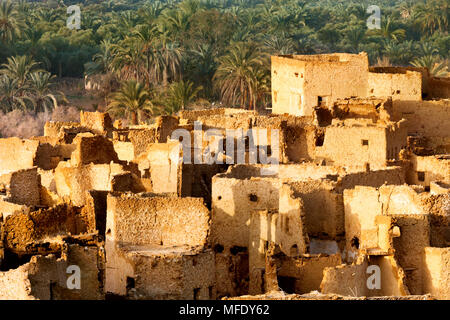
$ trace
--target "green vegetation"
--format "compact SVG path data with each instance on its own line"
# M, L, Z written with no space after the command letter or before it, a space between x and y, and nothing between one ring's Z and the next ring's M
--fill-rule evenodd
M87 78L97 89L98 93L112 109L130 116L135 123L139 113L150 115L175 112L199 101L221 102L226 105L247 108L263 108L270 104L270 54L307 54L337 52L367 52L371 63L382 66L397 65L425 66L436 76L447 76L450 50L449 20L450 12L448 0L372 0L368 1L344 0L185 0L181 1L131 0L50 0L38 2L0 0L0 62L3 66L0 72L0 108L4 111L20 108L37 112L55 107L58 96L50 90L51 74L57 77ZM81 30L71 30L66 27L68 5L81 5ZM365 12L370 4L381 7L381 29L368 29L366 23L370 13ZM123 110L125 96L133 105L133 109Z

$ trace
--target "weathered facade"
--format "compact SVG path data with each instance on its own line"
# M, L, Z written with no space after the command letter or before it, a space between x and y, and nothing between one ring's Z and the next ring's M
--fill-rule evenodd
M306 300L329 299L347 300L378 299L449 299L450 197L450 110L447 79L431 78L426 70L415 68L369 68L366 53L272 57L272 115L237 109L183 110L176 115L156 117L151 125L125 127L103 112L81 112L80 123L47 122L44 137L0 139L0 299L295 299Z

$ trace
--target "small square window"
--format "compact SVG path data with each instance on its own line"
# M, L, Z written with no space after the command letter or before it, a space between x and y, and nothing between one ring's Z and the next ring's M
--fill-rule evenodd
M425 180L425 172L417 172L417 177L420 182L424 182Z
M363 139L362 142L363 147L364 146L368 146L369 144L369 140L367 140Z

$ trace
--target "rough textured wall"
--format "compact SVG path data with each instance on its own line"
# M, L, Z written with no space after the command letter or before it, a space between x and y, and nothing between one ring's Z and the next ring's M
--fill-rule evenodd
M374 168L385 167L387 158L387 130L396 130L398 124L392 124L388 127L380 124L378 125L362 121L353 121L347 120L343 122L335 122L333 125L326 128L323 146L316 148L316 157L325 159L334 165L351 166L363 166L368 163ZM399 139L404 139L406 145L406 132L398 131L395 133L400 135Z
M395 220L395 224L400 228L401 236L394 239L395 256L399 264L404 270L406 274L406 283L411 294L422 294L423 290L424 262L425 248L430 246L430 223L428 215L418 214L405 214L401 215L392 215Z
M425 136L430 140L429 145L435 149L441 149L445 150L446 146L442 144L444 138L448 137L448 132L450 132L450 100L429 101L394 101L393 103L395 119L400 119L404 118L408 120L407 124L409 135L419 134Z
M204 205L202 199L196 198L154 197L141 197L130 195L117 196L109 195L107 201L107 233L111 240L138 245L153 244L162 245L204 245L208 239L210 215L209 211Z
M36 155L39 145L39 141L33 140L25 140L18 138L14 137L4 139L0 138L0 174L2 174L23 169L28 169L33 167Z
M450 97L450 82L449 78L431 78L428 80L427 93L427 98L432 99L449 99Z
M344 227L344 214L342 196L335 191L335 183L328 180L310 180L306 181L296 182L289 183L294 191L294 197L302 199L304 205L306 229L310 237L317 237L334 239L338 236L342 236L345 232Z
M302 56L272 56L272 112L276 114L282 114L287 113L299 116L307 116L312 115L314 107L319 104L319 97L322 97L322 102L330 106L339 98L344 98L354 96L365 97L367 93L368 71L368 60L366 54L353 55L347 54L332 54L328 55Z
M110 117L108 113L92 112L88 112L80 111L80 122L81 126L87 128L95 134L106 135L109 137L112 137L112 132L114 128Z
M8 174L0 175L0 184L6 187L8 197L8 201L18 204L33 206L40 205L40 180L37 172L37 168L35 167L30 169L25 169L14 172Z
M325 268L324 275L321 285L321 292L326 294L331 293L355 297L368 296L404 296L409 295L409 291L405 284L405 277L404 272L393 256L378 256L368 257L360 256L355 264L349 265L342 265L337 267ZM381 285L380 289L373 289L368 287L367 282L371 274L367 272L368 266L375 265L380 268L381 276Z
M89 229L89 219L81 214L78 208L65 205L60 205L47 209L42 209L28 213L24 212L20 212L9 215L4 219L4 238L5 248L14 252L22 254L34 251L33 246L38 242L45 242L60 235L75 234L79 234L85 232Z
M152 188L152 193L172 193L181 194L182 162L182 158L183 158L181 145L178 141L166 143L160 143L150 144L145 152L140 155L136 160L142 177L147 178L151 180Z
M44 128L44 136L47 137L59 138L62 126L63 127L81 127L81 124L76 122L72 122L54 121L49 121L45 123Z
M425 265L423 283L423 292L429 293L438 299L446 300L450 299L450 248L440 248L426 247L424 261Z
M208 300L213 298L214 278L214 256L211 250L201 252L195 251L178 251L177 249L169 248L164 250L156 249L153 254L144 254L138 251L128 253L135 265L135 269L134 273L136 277L134 292L128 295L133 299L173 299L196 300Z
M393 100L412 101L418 101L422 100L422 75L420 72L406 71L403 73L381 73L369 72L368 77L368 90L367 95L377 97L387 97L391 96Z
M87 191L91 190L106 191L127 191L120 188L122 190L115 190L112 181L116 175L127 173L121 165L117 164L93 164L82 166L72 167L68 162L61 162L55 170L55 183L57 192L59 196L71 201L75 205L80 206L84 205L86 200L85 196Z
M320 255L314 255L306 257L289 258L285 257L281 258L279 264L279 269L277 273L277 277L286 277L291 279L295 279L294 287L295 293L299 294L308 293L312 291L320 291L320 285L323 279L323 272L326 267L336 267L342 263L340 254L330 255Z
M72 166L86 165L91 163L96 164L108 164L112 162L119 162L118 156L114 149L112 141L107 138L103 136L95 136L90 133L82 133L77 135L73 142L76 146L75 150L71 156L71 162Z
M249 230L250 214L252 210L260 210L273 209L278 210L279 204L279 193L280 181L277 179L261 179L257 178L253 179L244 179L222 178L219 176L215 176L212 181L212 213L211 240L213 244L219 244L228 250L234 246L247 247L249 239Z
M158 141L157 136L157 128L149 128L147 129L130 129L128 136L129 139L133 145L134 151L134 158L136 158L142 153L146 152L150 144L156 143Z
M33 256L29 262L15 269L4 272L0 272L0 299L27 300L39 299L44 300L99 300L104 298L101 288L101 283L99 280L99 273L101 269L100 260L99 248L95 247L83 247L76 245L69 245L64 251L62 257L58 258L54 255L44 256ZM67 272L69 266L74 265L80 267L80 289L69 289L67 281L71 274Z
M411 163L411 169L407 171L407 180L408 184L421 185L425 187L429 187L432 181L441 181L445 183L450 183L450 158L437 156L418 156L412 155L410 159Z
M127 162L134 160L134 148L133 143L129 142L121 141L113 141L114 149L117 154L118 158L123 161L129 161Z

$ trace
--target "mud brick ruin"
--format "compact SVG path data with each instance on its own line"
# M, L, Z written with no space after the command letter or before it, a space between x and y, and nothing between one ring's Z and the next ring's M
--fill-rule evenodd
M266 114L232 108L182 111L178 115L157 117L152 125L124 127L105 113L81 112L79 123L47 122L44 137L0 139L0 299L399 299L450 299L450 80L431 78L424 68L369 68L367 54L361 53L306 56L273 56L272 61L272 113ZM240 128L246 134L244 154L233 153L238 142L226 132ZM79 285L70 286L74 268L79 271ZM266 141L254 137L257 130L269 132ZM278 158L277 164L268 164L260 154ZM212 129L222 139L212 139L208 134ZM205 161L206 155L212 156L216 161ZM201 143L192 144L199 135Z

